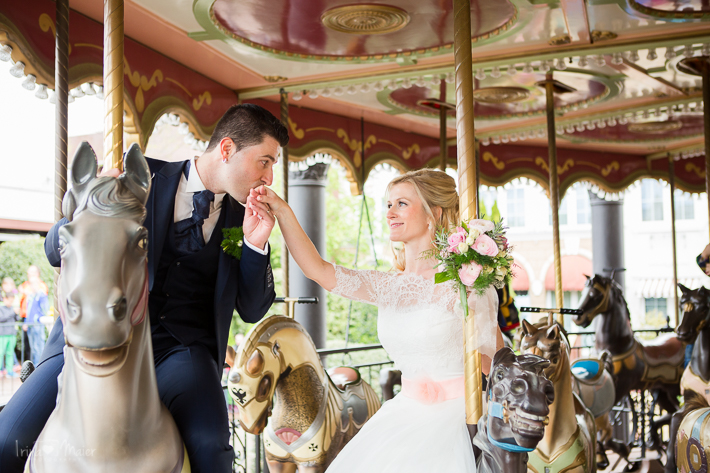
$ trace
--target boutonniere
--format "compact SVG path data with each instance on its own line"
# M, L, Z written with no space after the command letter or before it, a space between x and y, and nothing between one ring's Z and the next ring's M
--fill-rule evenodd
M223 228L222 231L224 238L221 244L221 246L224 252L234 257L238 260L241 258L243 244L244 234L243 228L240 225L239 227Z

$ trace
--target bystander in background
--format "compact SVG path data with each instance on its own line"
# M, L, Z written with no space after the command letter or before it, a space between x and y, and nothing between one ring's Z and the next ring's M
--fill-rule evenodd
M20 287L20 294L23 299L21 305L21 316L24 315L24 319L25 324L23 328L27 333L31 351L31 359L35 365L39 364L40 359L46 340L46 331L45 327L42 323L41 318L48 313L49 306L47 285L41 280L39 268L33 265L28 268L27 272L28 280L23 283Z
M13 370L15 357L14 350L16 343L16 328L15 323L18 319L18 315L13 307L14 302L16 298L14 292L10 291L6 292L3 289L3 302L0 306L0 368L1 366L0 376L15 377L17 376Z

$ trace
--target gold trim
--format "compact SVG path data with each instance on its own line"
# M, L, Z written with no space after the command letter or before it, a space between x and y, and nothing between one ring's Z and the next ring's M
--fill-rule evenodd
M683 127L683 122L676 120L667 120L665 121L648 121L632 123L627 126L627 130L632 133L651 134L664 134L668 132L677 131Z
M593 43L596 42L612 40L617 38L619 36L615 33L610 31L605 31L593 30L591 33L591 38Z
M706 174L704 170L692 163L686 163L685 168L686 172L693 172L697 176L701 178L704 178Z
M552 46L558 46L567 44L571 43L571 39L570 36L565 34L565 35L556 36L552 38L548 41L548 44Z
M304 138L305 134L304 130L303 129L299 129L296 123L289 117L288 120L289 127L295 138L299 139L299 140Z
M263 77L265 81L272 83L289 80L287 79L289 78L281 76L277 75L268 75Z
M493 164L495 168L499 170L503 170L505 167L505 163L501 161L491 153L487 151L483 153L482 158L484 162L490 162Z
M324 26L338 32L360 35L370 35L391 33L399 30L407 26L410 20L409 14L404 10L394 6L375 4L361 4L357 5L348 5L332 8L324 12L320 19Z
M421 150L419 144L415 143L402 152L402 158L406 160L410 159L413 154L416 153L418 154Z
M519 102L525 100L530 96L530 92L528 89L521 87L489 87L485 88L477 89L473 91L473 99L478 102L495 104Z
M618 161L614 161L601 170L601 173L603 177L607 177L612 171L618 171L620 168Z

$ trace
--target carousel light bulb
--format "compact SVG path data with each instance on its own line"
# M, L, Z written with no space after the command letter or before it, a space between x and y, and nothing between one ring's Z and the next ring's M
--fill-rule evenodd
M329 88L327 87L322 90L320 95L323 97L329 97L331 94L332 96L332 90Z
M384 84L380 81L378 81L373 84L373 90L375 90L377 92L383 91L385 87Z
M575 128L578 132L583 132L585 129L584 125L581 123L580 123L576 125Z
M393 91L397 89L398 87L398 86L395 79L391 80L390 81L387 86L388 89Z
M555 69L560 70L565 70L567 67L566 63L564 58L558 58L555 65Z
M510 135L510 141L513 142L517 142L519 137L517 133L514 133Z
M565 130L564 131L564 127L560 127L562 126L556 128L556 134L559 135L563 135Z
M53 91L51 91L51 93L49 97L49 103L52 104L56 104L56 93Z
M103 86L98 86L96 92L96 98L102 100L104 99L104 95Z
M619 117L618 122L620 125L626 125L628 122L628 118L624 116L620 116L622 117Z
M47 89L46 85L42 84L39 84L36 90L34 96L40 99L47 99L48 97Z
M629 52L629 60L633 63L634 63L638 62L640 58L637 50L636 50Z
M80 87L76 87L78 88L71 89L70 94L76 98L79 98L84 96L85 95L81 88Z
M479 68L480 69L477 69L475 74L475 78L480 81L485 79L486 77L485 71L483 69Z
M586 124L586 129L590 131L591 131L597 128L594 122L590 122Z
M75 101L75 97L70 94L69 94L67 98L67 103L73 103Z
M548 62L546 61L541 61L540 65L539 66L539 71L543 72L547 72L550 70L550 66Z
M606 61L604 57L604 55L600 54L596 56L595 61L597 66L599 67L603 67L606 65Z
M509 65L506 71L506 74L510 76L513 76L517 74L517 69L515 65L511 64L512 65Z
M405 78L402 82L401 86L406 89L408 89L412 87L412 83L410 78Z
M568 134L573 134L575 130L574 127L575 126L569 125L565 128L565 132Z
M615 52L617 53L613 53L611 61L611 63L615 65L619 65L623 63L623 58L621 53L619 52Z
M365 83L360 86L360 92L365 93L366 93L370 92L371 88L371 86L369 83Z
M298 101L302 99L303 97L303 93L300 91L294 91L292 95L293 100Z
M312 99L316 99L319 95L318 91L314 89L313 89L308 92L307 96Z
M420 78L419 76L415 82L415 84L417 87L424 88L426 85L426 83L422 75Z
M498 66L494 66L491 71L490 75L494 78L498 78L502 75Z
M523 72L527 74L531 74L535 71L534 70L533 66L529 63L525 63L524 67L523 68Z
M0 45L0 61L6 62L11 60L12 47L8 45Z
M350 85L346 90L346 93L349 95L354 95L357 93L357 89L354 85Z
M657 59L658 56L656 50L652 48L653 49L649 49L647 55L647 60L652 61L656 59Z
M686 45L683 52L683 56L687 58L693 57L694 53L692 44L687 44L689 45Z
M542 138L546 137L547 134L545 129L539 129L537 132L537 136L540 138Z
M344 87L339 86L335 88L333 92L333 95L338 96L342 96L345 92L343 88Z
M578 61L578 66L581 67L587 67L588 63L588 60L586 56L580 56L579 60Z
M16 78L22 78L24 75L24 71L25 65L23 62L19 61L13 64L13 65L9 70L10 75Z
M94 88L92 83L85 83L83 84L82 84L81 88L85 95L89 96L97 94Z
M36 78L37 77L32 74L28 74L22 83L22 87L30 91L34 90L36 86Z
M605 120L600 120L599 122L598 120L597 127L601 129L603 128L606 128L607 125Z
M493 144L500 144L500 136L493 136L492 139Z
M490 144L490 138L488 137L486 137L481 140L481 144L484 146L489 146Z
M701 52L702 56L710 56L710 43L705 43L702 45ZM0 55L0 60L2 60L2 58Z
M454 82L455 80L455 74L452 72L447 73L447 74L445 79L446 83L450 84Z
M676 57L676 53L674 49L672 47L668 47L666 50L665 57L667 60L671 60L675 58Z

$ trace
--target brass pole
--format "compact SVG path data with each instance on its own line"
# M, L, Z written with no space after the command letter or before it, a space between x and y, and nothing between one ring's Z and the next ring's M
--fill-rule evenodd
M470 0L454 0L454 42L456 93L457 151L461 218L466 220L477 217L478 211L476 181L474 115L471 36ZM468 425L475 426L482 414L482 377L481 356L478 350L464 350L466 421ZM467 345L475 339L474 314L470 313L464 324L464 343Z
M673 157L669 155L669 178L671 201L670 200L671 208L672 243L673 259L673 280L674 312L674 319L671 327L676 327L679 322L679 307L678 294L677 259L676 233L675 210L675 186L674 163Z
M289 288L290 284L289 277L289 251L282 236L282 249L283 287L284 297L288 298L290 293ZM289 153L288 144L282 148L283 184L282 196L285 202L288 202L289 162ZM280 90L281 122L289 130L289 114L288 93L283 88Z
M557 164L556 139L554 108L554 100L555 84L552 77L552 73L547 73L545 85L546 92L548 147L549 158L548 162L549 170L549 183L550 199L552 210L553 243L555 276L555 296L557 308L563 308L563 302L560 241L559 228L559 188ZM563 325L563 317L561 313L558 317L558 321Z
M124 0L104 0L104 63L103 67L104 105L104 167L122 169L123 139L123 124L124 102L123 96L124 56Z
M56 100L55 119L55 194L54 217L56 223L63 217L62 208L62 201L67 189L67 169L68 135L67 127L68 121L68 52L69 20L69 9L68 0L56 0L56 31L55 54L55 96Z
M446 101L446 82L442 77L440 85L440 102L441 102L439 110L440 138L440 160L439 169L446 172L448 154L447 147L447 107L444 105Z

